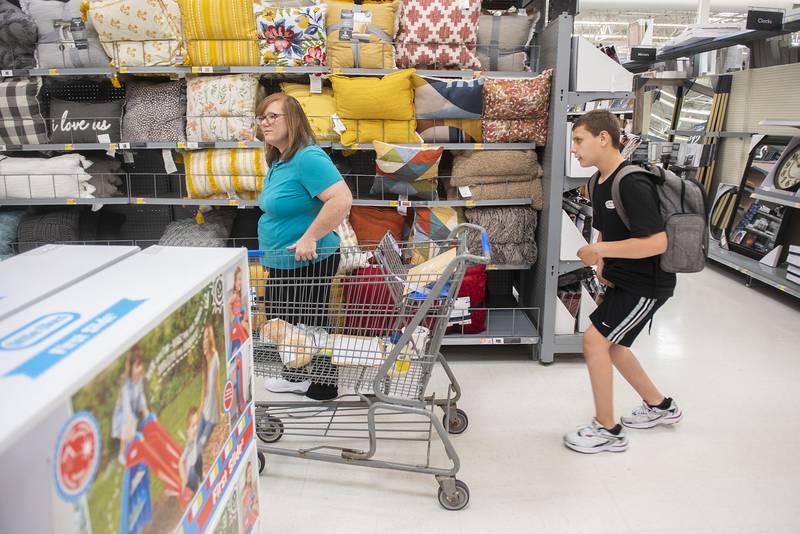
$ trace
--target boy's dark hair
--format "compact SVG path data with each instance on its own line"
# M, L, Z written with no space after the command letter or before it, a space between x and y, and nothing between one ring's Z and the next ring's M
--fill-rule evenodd
M619 119L609 111L601 109L597 109L589 111L579 117L574 123L573 130L582 126L594 136L599 136L602 131L606 131L609 135L611 139L613 148L621 149L620 136L621 136Z

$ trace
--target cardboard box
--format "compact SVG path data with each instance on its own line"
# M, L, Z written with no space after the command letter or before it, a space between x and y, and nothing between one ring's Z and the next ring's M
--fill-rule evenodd
M139 247L129 246L93 246L45 245L0 262L0 321L25 307L42 299L139 251Z
M252 344L249 325L248 268L245 250L153 246L0 321L0 333L0 468L3 474L0 510L4 532L69 533L210 532L219 529L234 533L256 532L259 519L258 476L252 395Z

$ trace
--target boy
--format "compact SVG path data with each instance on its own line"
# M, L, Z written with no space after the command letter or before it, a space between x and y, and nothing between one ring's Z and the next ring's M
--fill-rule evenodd
M202 453L198 443L199 425L200 415L196 406L191 406L188 411L186 419L187 425L187 437L185 445L179 461L179 475L182 486L187 489L190 495L194 495L198 488L202 479L203 462Z
M629 164L620 153L620 130L618 120L607 110L593 110L582 116L574 123L571 150L582 166L597 166L600 175L592 195L593 213L593 226L599 233L598 242L582 247L577 254L586 266L596 265L599 280L608 288L602 301L591 317L592 325L584 334L583 348L593 392L596 414L590 423L564 436L564 442L567 447L580 453L621 452L627 449L628 441L621 425L614 419L612 388L614 366L643 399L643 404L620 421L623 426L640 429L677 423L683 415L675 402L660 393L629 348L656 312L673 293L676 282L675 274L665 272L660 268L659 257L667 248L667 239L654 182L646 175L635 173L626 176L620 184L620 195L630 221L630 231L616 213L612 195L612 183L618 170Z

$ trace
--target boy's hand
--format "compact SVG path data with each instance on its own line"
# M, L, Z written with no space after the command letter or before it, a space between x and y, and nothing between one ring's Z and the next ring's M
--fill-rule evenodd
M613 283L604 278L603 274L604 266L604 262L601 258L596 265L596 272L599 282L607 287L611 288L615 287Z
M577 255L584 265L589 266L595 265L602 261L602 257L598 252L596 244L590 244L582 247L578 250Z

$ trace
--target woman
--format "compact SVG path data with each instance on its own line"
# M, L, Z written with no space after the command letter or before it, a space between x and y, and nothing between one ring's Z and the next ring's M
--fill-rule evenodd
M326 327L330 283L338 268L340 238L333 232L343 221L352 204L352 194L328 155L318 147L308 119L298 101L282 92L267 97L257 107L257 119L264 137L266 158L269 169L259 201L263 213L258 224L259 248L268 252L263 261L269 272L267 287L267 314L297 325ZM318 383L303 379L306 375L301 372L285 370L283 379L267 379L266 386L269 391L303 393L316 400L328 400L337 397L336 372L328 357L323 357L311 363L315 377L325 377Z

